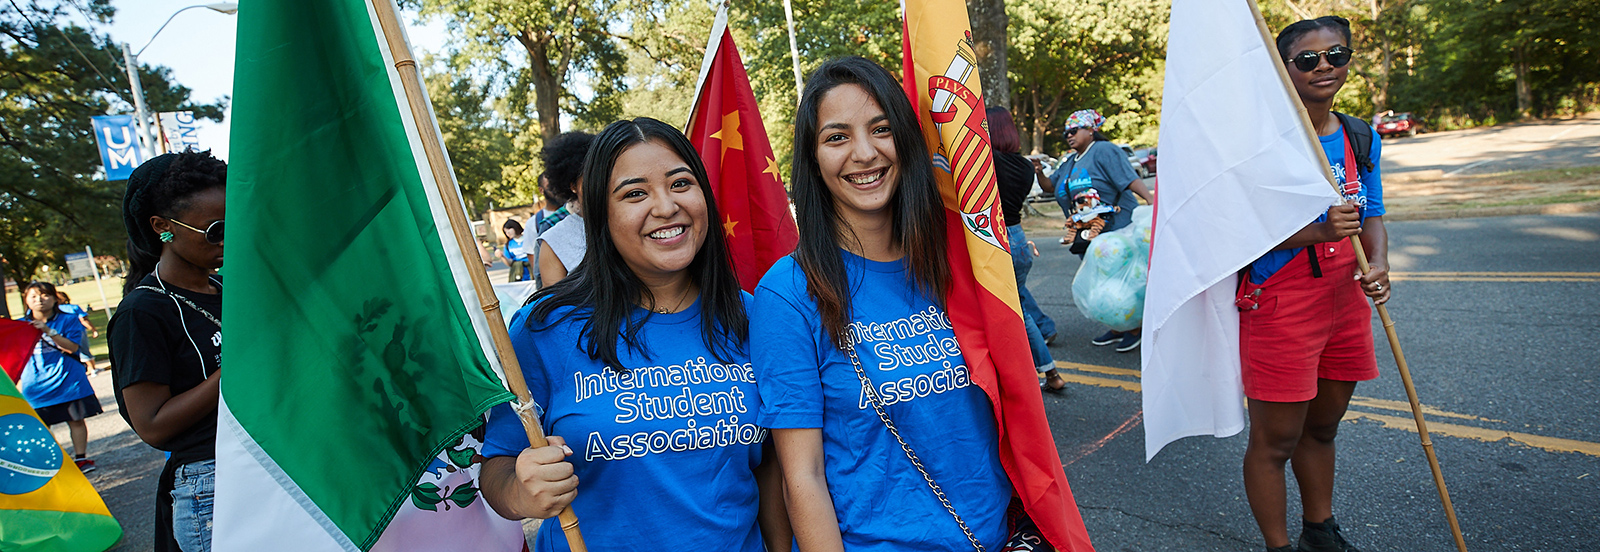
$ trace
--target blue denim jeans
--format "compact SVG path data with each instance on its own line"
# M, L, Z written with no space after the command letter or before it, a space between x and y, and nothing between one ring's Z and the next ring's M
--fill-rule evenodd
M212 538L215 460L207 460L182 465L177 468L174 485L171 495L173 502L173 534L183 552L210 552Z
M1027 246L1027 239L1021 225L1008 226L1009 242L1023 313L1032 317L1041 335L1048 337L1056 334L1056 325L1054 320L1044 314L1026 285L1027 277L1033 265L1033 254Z
M1045 340L1045 335L1040 328L1035 317L1026 306L1032 302L1034 311L1038 308L1031 295L1025 286L1026 277L1033 263L1033 256L1026 243L1026 237L1020 225L1008 226L1009 243L1018 285L1020 299L1023 304L1023 318L1028 336L1029 345L1034 365L1042 371L1052 368L1054 363ZM1051 320L1052 330L1054 324Z

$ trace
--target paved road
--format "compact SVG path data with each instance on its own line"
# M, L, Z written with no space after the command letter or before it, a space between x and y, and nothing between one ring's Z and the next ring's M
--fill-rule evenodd
M1600 382L1600 215L1443 220L1390 223L1396 296L1390 305L1418 388L1470 550L1596 550L1600 527ZM1260 537L1244 498L1240 472L1245 437L1193 437L1175 442L1148 464L1144 462L1137 353L1121 354L1086 344L1100 330L1075 312L1068 287L1078 261L1053 245L1035 267L1029 286L1063 326L1053 352L1074 382L1066 398L1045 398L1059 449L1098 551L1260 551ZM1356 400L1339 437L1340 457L1335 510L1353 541L1367 551L1454 551L1397 373L1374 316L1382 377L1358 387Z
M1446 176L1485 174L1508 171L1600 165L1600 114L1592 114L1581 118L1543 121L1464 130L1423 134L1416 137L1399 137L1385 141L1382 163L1386 174L1412 172L1437 171Z

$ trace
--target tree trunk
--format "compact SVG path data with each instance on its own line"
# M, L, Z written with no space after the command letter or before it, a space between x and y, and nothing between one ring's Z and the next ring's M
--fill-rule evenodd
M561 90L561 77L564 72L564 67L552 67L549 54L550 44L548 37L535 37L527 30L518 34L517 39L525 48L529 55L532 80L535 96L535 108L542 138L547 143L561 133L559 113Z
M1011 95L1007 69L1007 38L1006 31L1009 20L1005 10L1004 0L968 0L967 4L971 22L973 41L982 88L982 93L988 107L1011 109Z
M1046 121L1042 116L1042 110L1037 89L1030 89L1032 105L1032 145L1031 154L1043 154L1044 129Z
M1380 67L1377 75L1373 80L1372 101L1375 113L1380 113L1387 109L1387 94L1389 86L1392 63L1392 48L1388 30L1382 19L1382 8L1380 0L1370 0L1370 9L1373 28L1379 35L1377 43L1379 48Z
M13 318L9 310L9 305L7 301L4 301L5 289L4 283L7 278L6 269L6 262L0 258L0 317L7 319ZM21 283L19 281L19 291Z
M1513 48L1513 57L1518 117L1524 119L1532 116L1532 106L1531 89L1528 80L1529 65L1526 59L1525 46L1520 44Z

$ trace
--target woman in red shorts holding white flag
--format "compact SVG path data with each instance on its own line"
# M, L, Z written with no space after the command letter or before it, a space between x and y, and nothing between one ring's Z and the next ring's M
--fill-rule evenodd
M1355 551L1342 535L1332 512L1335 454L1334 439L1357 382L1378 376L1367 297L1381 304L1388 299L1387 235L1384 226L1378 140L1370 140L1370 150L1359 156L1351 145L1351 132L1373 135L1366 123L1330 112L1334 98L1346 79L1351 56L1349 24L1342 18L1330 16L1294 23L1279 33L1276 46L1342 188L1343 202L1250 265L1239 292L1242 379L1249 402L1250 436L1244 463L1244 481L1248 499L1269 551ZM1303 530L1297 545L1291 545L1285 525L1286 505L1285 463L1291 460L1303 505ZM1349 237L1358 234L1372 270L1361 277Z

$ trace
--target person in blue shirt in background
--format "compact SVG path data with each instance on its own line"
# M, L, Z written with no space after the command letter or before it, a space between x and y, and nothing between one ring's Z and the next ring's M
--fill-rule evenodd
M944 210L934 178L935 170L914 111L899 84L881 66L858 56L832 59L814 71L804 89L795 126L792 179L800 241L795 254L778 260L757 286L752 312L752 347L761 402L760 424L770 429L784 472L789 512L800 548L809 551L971 550L975 541L990 550L1000 550L1009 534L1005 512L1014 489L999 461L997 428L990 400L971 379L944 305L952 279L945 238ZM956 516L944 508L873 406L878 403L950 501Z
M1130 224L1133 210L1139 205L1139 197L1149 204L1154 204L1154 196L1132 169L1125 152L1113 143L1100 129L1106 119L1093 109L1083 109L1070 114L1065 124L1065 135L1072 153L1064 156L1058 169L1050 176L1055 186L1055 196L1064 216L1073 211L1073 198L1079 192L1092 187L1114 210L1102 233L1116 231ZM1126 332L1110 330L1090 342L1096 346L1116 344L1116 352L1129 352L1138 348L1141 341L1141 330L1137 328ZM1070 243L1070 238L1063 238L1063 245Z
M671 548L742 552L789 549L791 541L776 462L762 452L768 431L756 425L760 405L748 351L747 294L741 291L732 267L706 171L695 149L677 129L648 117L614 122L596 137L584 163L581 189L588 254L572 274L541 291L511 319L513 347L550 444L534 450L511 406L492 409L485 440L481 490L492 508L506 519L547 518L533 550L543 552L568 549L555 516L569 504L583 524L585 541L590 550L620 551Z
M503 225L502 229L507 240L499 252L504 258L510 268L508 282L528 281L531 277L527 255L523 251L523 239L524 233L522 225L515 220L507 219Z
M21 373L18 383L19 390L47 426L67 422L76 464L83 472L95 470L95 462L87 457L88 432L85 419L104 412L88 379L85 366L79 361L79 354L88 349L88 340L78 316L60 310L55 286L45 282L34 282L23 288L23 297L27 310L20 320L28 322L43 333Z
M92 338L98 338L100 333L90 320L87 309L72 303L68 294L58 290L56 294L59 308L65 313L77 316L81 324ZM100 372L94 357L87 346L78 352L79 358L87 367L91 375Z

